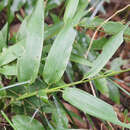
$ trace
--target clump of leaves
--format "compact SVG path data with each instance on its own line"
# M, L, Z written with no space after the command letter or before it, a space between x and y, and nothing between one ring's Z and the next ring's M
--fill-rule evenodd
M84 91L77 88L82 83L91 82L95 88L95 90L112 99L115 103L119 104L120 100L119 85L112 81L112 76L124 72L130 71L130 69L117 71L109 70L105 67L108 62L123 42L126 36L130 36L130 29L128 26L118 22L108 22L102 27L105 33L110 35L110 38L102 37L93 41L93 44L86 60L85 55L90 44L91 38L85 33L86 29L92 29L98 27L105 20L94 17L92 20L89 16L88 0L70 0L66 1L60 0L50 0L46 1L40 0L35 1L29 4L29 0L20 1L14 0L10 2L8 0L6 4L3 0L0 4L0 11L4 9L7 5L9 9L8 19L10 19L0 32L0 75L1 73L0 98L1 102L9 101L0 108L4 110L11 108L11 112L15 114L10 120L3 111L1 112L3 116L12 127L17 130L24 130L26 129L31 130L52 129L62 130L70 129L68 116L73 120L73 114L65 108L62 102L63 99L84 113L115 124L123 127L130 128L130 125L119 121L111 105L98 98ZM34 9L31 13L27 13L27 15L22 22L18 32L13 38L13 44L9 45L12 40L9 36L9 27L14 17L14 13L24 6L26 11L29 7ZM52 9L59 8L57 7L63 3L62 11L65 7L64 15L53 14ZM46 18L52 16L51 20L54 24L49 26L45 21ZM3 76L5 80L10 80L8 86L4 87ZM81 80L77 81L75 74L76 71ZM75 123L72 120L72 124L71 128L77 128ZM126 94L130 95L127 91L121 88ZM67 78L69 83L65 82ZM101 54L98 50L102 50ZM80 26L82 31L79 30Z

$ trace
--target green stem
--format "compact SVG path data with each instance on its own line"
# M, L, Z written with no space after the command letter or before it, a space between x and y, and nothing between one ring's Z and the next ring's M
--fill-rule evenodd
M1 113L6 120L14 130L17 130L15 126L14 125L7 116L2 110Z
M104 78L116 75L121 73L130 71L130 69L126 69L128 70L123 70L118 72L114 72L104 75L100 75L96 77L94 77L90 79L81 80L76 82L73 82L69 84L66 84L62 86L50 89L45 92L50 93L58 91L60 89L64 89L64 88L76 85L83 83L85 83L93 80L98 79Z
M47 94L50 93L56 92L61 90L62 89L72 86L77 85L79 84L88 82L93 80L98 79L104 78L116 75L122 73L130 71L130 69L125 69L127 70L124 70L116 72L109 73L104 75L100 75L96 77L94 77L90 79L81 80L76 82L73 82L69 84L67 84L57 87L50 89L46 89L45 91ZM13 101L17 101L27 98L37 95L38 92L36 91L32 93L27 93L19 97L15 100Z
M9 0L7 7L7 13L8 21L7 19L8 23L7 32L7 36L6 43L8 47L9 32L9 28L11 23L10 20L10 11L12 0Z

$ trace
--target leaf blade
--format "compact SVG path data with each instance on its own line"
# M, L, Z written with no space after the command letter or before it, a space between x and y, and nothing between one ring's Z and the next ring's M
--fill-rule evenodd
M41 55L42 51L43 41L43 36L44 30L43 32L44 26L44 19L43 21L44 16L43 9L44 11L43 4L43 0L38 0L36 7L30 18L29 17L26 29L27 31L26 36L27 34L26 38L25 43L26 41L25 47L25 51L23 55L18 60L18 77L19 81L24 81L31 80L31 82L34 82L37 76L40 64Z
M72 45L75 39L76 35L76 31L69 25L70 26L66 25L65 25L63 29L60 32L54 42L51 48L47 58L43 72L43 77L47 83L54 83L58 81L59 81L62 76L64 72L66 67L69 60L70 54L72 50ZM70 36L71 34L71 38Z
M126 124L119 121L112 107L112 106L101 100L82 90L74 88L68 88L64 90L63 95L64 100L68 101L70 103L82 111L96 117L100 118L104 120L106 120L118 125L128 128L130 128L130 124Z
M121 44L122 44L123 40L123 36L124 30L122 30L122 31L115 35L111 38L110 38L106 44L104 45L102 53L101 53L93 63L93 67L92 68L89 72L89 74L87 74L83 77L86 78L90 78L94 76L101 71L101 70L106 64L114 54Z

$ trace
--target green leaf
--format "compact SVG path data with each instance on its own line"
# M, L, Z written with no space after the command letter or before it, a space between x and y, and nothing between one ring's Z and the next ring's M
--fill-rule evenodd
M7 65L0 68L0 74L7 75L5 76L17 75L17 70L16 65Z
M72 45L74 41L76 36L76 31L69 25L71 24L66 24L60 32L54 42L51 48L46 61L43 73L44 80L48 83L51 84L56 82L60 80L66 68L67 64L69 60L70 55L72 50Z
M5 46L6 48L7 36L7 30L8 24L6 24L0 32L0 53Z
M121 66L126 64L127 62L128 61L123 59L120 57L116 57L118 58L114 58L111 63L110 66L111 66L111 70L116 71L120 71L121 70Z
M8 0L2 0L0 3L0 13L8 4Z
M38 91L38 95L37 95L43 102L48 103L48 97L44 89Z
M105 24L103 26L104 31L109 34L116 34L120 32L125 26L126 25L124 25L120 22L116 22L110 21ZM79 25L87 28L94 28L100 26L104 21L105 20L97 17L93 18L95 19L89 19L91 18L87 17L85 18L81 21ZM124 30L124 34L129 36L130 34L130 27L127 27L125 31Z
M95 79L94 82L95 87L103 94L107 96L109 96L109 90L107 85L107 81L104 77L103 79Z
M113 83L113 81L109 79L107 82L109 90L110 99L116 103L116 104L120 104L120 94L118 88L119 87L115 87L117 86Z
M54 110L54 112L52 114L52 118L55 123L56 127L56 129L60 129L59 130L63 128L68 128L68 118L67 118L65 110L62 108L55 96L53 96L55 105L56 106L56 110Z
M79 0L74 1L76 0L69 0L67 4L67 5L64 16L64 20L65 24L68 20L72 19L75 14L76 11L78 6Z
M110 38L106 44L104 46L102 52L93 63L93 66L89 72L89 73L84 76L85 78L89 78L94 76L100 72L101 70L107 63L114 54L119 47L123 42L123 38L124 28L122 31Z
M4 49L2 53L0 55L0 66L6 65L7 64L13 61L23 54L24 50L24 48L25 40L23 40L19 42L14 45Z
M90 66L91 68L92 65L93 64L84 58L84 57L76 55L77 54L71 54L70 60L73 62L81 64L88 66Z
M22 115L17 115L15 116L14 116L12 120L14 125L16 129L17 130L44 130L44 128L40 122L34 119L32 121L31 117Z
M63 24L62 20L61 22L59 22L53 25L48 27L45 31L44 35L44 39L49 39L57 34L61 29L63 25Z
M44 24L44 13L43 4L43 0L38 0L36 7L31 16L28 20L27 26L26 28L27 34L25 42L25 49L24 53L18 60L18 77L19 81L24 81L31 80L31 82L34 82L37 76L40 64L40 62L42 51L43 42Z
M11 11L14 12L18 11L21 7L25 4L26 0L13 0L13 2L11 6Z
M120 22L113 22L111 21L107 23L103 26L105 32L109 34L116 34L123 30L123 28L126 26L124 25ZM130 29L128 26L127 28L124 32L125 35L130 35L129 31Z
M108 82L111 82L113 85L121 90L129 96L130 96L130 93L128 92L118 84L115 82L109 79L108 78Z
M119 121L112 107L112 106L101 100L82 90L74 88L68 88L64 90L63 96L64 100L68 101L70 103L85 113L87 113L91 115L102 119L113 123L127 128L130 128L130 124L126 124Z
M83 17L85 8L87 8L87 6L89 2L88 0L79 0L79 2L77 10L74 17L72 21L72 25L74 26L78 24L81 18Z
M28 16L23 20L22 24L21 24L16 36L16 41L18 42L26 38L27 36L27 32L26 27L27 29L27 23L29 20L29 19L31 16L30 15Z
M104 38L97 39L99 40L94 40L93 44L92 45L92 49L97 50L102 50L103 46L107 43L108 39L103 37Z
M2 99L2 97L6 95L6 91L4 90L2 91L0 91L0 99ZM3 89L3 86L0 80L0 89ZM0 76L0 78L1 78L1 77Z

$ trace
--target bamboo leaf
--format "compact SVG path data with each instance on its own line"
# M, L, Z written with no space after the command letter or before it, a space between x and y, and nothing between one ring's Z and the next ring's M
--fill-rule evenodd
M89 78L95 76L99 71L100 73L100 71L106 64L114 54L119 47L123 42L123 38L124 28L122 31L115 35L109 40L108 41L104 46L102 52L93 63L93 66L89 72L89 73L84 76L84 78Z
M27 34L25 42L25 51L23 55L18 59L18 77L19 81L23 81L32 80L30 81L34 82L37 76L40 64L41 55L42 51L43 41L44 21L43 4L43 0L38 0L36 7L31 16L28 20L27 26L26 28Z
M87 113L91 115L102 119L113 123L127 128L130 128L130 124L126 124L119 121L116 115L116 114L113 109L112 106L101 100L82 90L74 88L68 88L64 90L63 96L64 100L68 101L70 103L85 113Z
M9 76L13 75L17 75L17 69L15 64L13 65L8 65L4 66L1 68L0 69L0 74L9 75L7 76L11 75Z
M7 36L7 30L8 24L6 24L0 32L0 53L5 46L6 48Z
M77 54L71 54L70 60L73 62L81 64L86 65L91 67L92 65L93 64L84 58L84 57L76 55Z
M60 80L66 68L67 64L69 60L70 55L72 50L72 45L75 39L76 35L76 31L69 25L65 25L58 35L53 44L48 55L45 65L43 73L44 80L48 83L50 83L48 84L54 83Z
M40 122L36 120L35 119L31 120L31 117L22 115L17 115L13 117L12 122L13 120L13 125L15 126L16 130L44 130L44 128Z
M0 66L6 65L7 64L13 61L23 54L24 50L24 48L25 40L23 40L14 45L4 49L2 53L0 55Z
M118 22L108 21L107 23L103 25L103 28L106 33L111 34L116 34L120 32L125 26L125 25L120 22ZM89 17L85 17L80 23L79 26L85 27L88 28L95 28L101 25L104 21L105 20L97 17L93 18L95 19L90 19ZM125 31L124 30L124 34L129 36L130 34L130 27L127 27Z
M72 19L75 14L76 11L78 6L79 0L74 1L76 0L69 0L67 4L67 5L64 16L64 20L65 24L69 19Z
M107 85L107 81L104 77L103 79L96 79L93 81L95 86L100 92L106 96L109 96L109 90Z
M84 11L87 6L89 2L88 0L80 0L78 5L77 10L74 17L72 21L73 26L77 25L82 17L83 17Z

